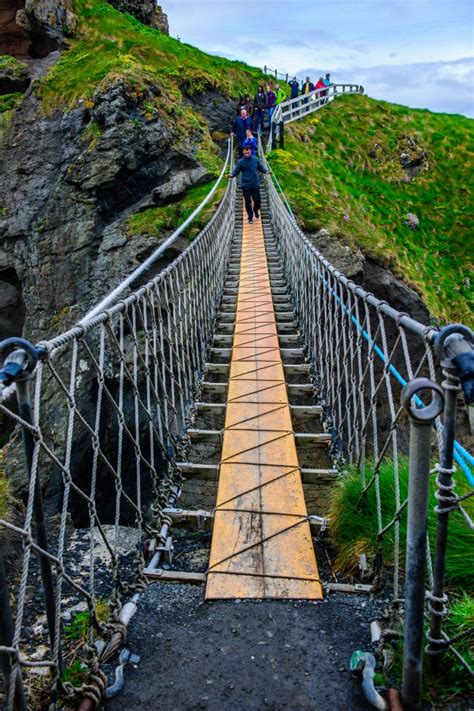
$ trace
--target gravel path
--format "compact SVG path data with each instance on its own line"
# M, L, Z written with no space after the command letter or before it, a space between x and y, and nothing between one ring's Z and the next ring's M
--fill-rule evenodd
M365 597L333 593L320 603L273 601L233 601L203 602L204 587L169 583L154 583L141 599L138 611L130 624L127 646L142 659L137 667L127 666L125 672L126 684L122 692L102 708L109 710L159 709L163 711L191 711L204 709L214 711L313 709L319 711L346 709L356 711L370 708L361 693L360 682L348 670L349 655L356 649L369 649L369 622L377 617L380 608Z

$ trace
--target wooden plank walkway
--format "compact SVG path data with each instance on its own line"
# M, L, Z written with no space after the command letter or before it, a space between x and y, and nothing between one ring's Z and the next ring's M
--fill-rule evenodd
M282 361L280 351L261 221L248 225L244 216L243 241L239 288L218 490L206 592L206 599L253 598L322 599L322 592L304 498Z

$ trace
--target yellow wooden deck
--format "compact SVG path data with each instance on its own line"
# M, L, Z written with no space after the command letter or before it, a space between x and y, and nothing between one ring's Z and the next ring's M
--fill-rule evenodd
M304 498L277 332L261 220L249 226L244 220L240 281L231 364L222 455L206 593L206 599L250 598L322 599L322 592Z

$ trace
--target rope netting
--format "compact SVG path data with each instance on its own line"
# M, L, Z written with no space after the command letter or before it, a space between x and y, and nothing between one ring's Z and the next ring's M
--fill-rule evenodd
M18 391L32 387L32 419L16 407L11 397L0 402L0 413L25 429L32 442L26 470L18 448L19 426L6 449L29 484L24 513L17 507L0 520L0 529L13 627L10 644L0 646L0 657L8 660L10 676L8 708L13 709L25 693L27 702L37 709L42 688L54 689L57 704L88 695L97 703L106 680L99 668L99 657L104 644L115 636L122 640L126 636L122 613L124 601L147 585L143 572L151 551L165 545L161 532L170 495L180 490L181 477L175 463L183 458L188 444L186 433L193 414L222 296L234 231L235 186L232 180L216 212L201 233L173 263L137 289L137 275L132 281L135 290L127 295L121 287L106 307L96 310L67 332L36 347L39 359L29 382L15 384ZM54 489L56 516L48 517L47 540L39 537L35 509L42 486ZM51 606L50 590L42 589L40 574L44 565L51 568L55 604Z
M272 226L278 242L302 339L312 366L312 375L318 403L323 406L325 427L333 436L333 455L340 467L358 480L358 493L353 511L354 518L374 515L377 532L373 564L375 579L381 581L388 568L392 570L392 599L397 602L402 594L404 560L402 554L401 523L406 515L407 499L409 424L400 404L401 391L404 385L415 378L426 377L447 389L461 390L459 379L451 368L441 368L435 349L437 330L396 310L347 278L326 260L299 228L279 185L280 195L272 181L267 181L267 188ZM440 475L445 438L442 415L436 420L432 454L435 497L444 514L451 513L465 524L467 533L473 529L473 522L466 505L473 492L473 457L458 441L454 442L454 466L449 475L456 474L457 482L444 487ZM427 587L433 589L434 541L428 543ZM446 599L436 601L443 615L447 614ZM437 645L441 652L451 645L445 634L444 641ZM453 649L471 673L470 663ZM373 497L375 504L373 512L365 503ZM416 406L422 408L426 404L417 395ZM433 592L427 605L433 613ZM388 538L393 541L388 552Z

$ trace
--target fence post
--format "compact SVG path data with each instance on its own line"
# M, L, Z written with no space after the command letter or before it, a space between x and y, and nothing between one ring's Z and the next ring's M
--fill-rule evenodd
M29 381L38 359L38 352L33 345L24 339L16 338L9 338L0 343L0 356L7 352L0 374L2 382L15 382L19 415L26 424L22 426L22 435L28 478L31 478L35 445L33 434L28 425L33 426L33 421L29 387ZM55 590L50 559L45 555L38 552L49 635L52 649L55 647L55 621L56 615ZM35 541L40 549L48 554L48 540L44 512L39 471L36 471L33 507Z
M265 75L267 72L267 67L265 64L263 72Z
M435 351L441 363L445 379L442 383L445 393L443 445L436 478L437 489L436 496L438 504L435 510L438 516L433 582L433 589L428 596L431 621L426 652L432 656L431 667L438 670L440 663L440 656L446 647L442 632L442 621L446 613L447 598L444 589L449 516L453 503L453 476L454 445L456 425L457 398L462 386L467 405L474 403L474 337L471 330L459 324L453 324L441 330L435 341Z
M279 123L279 145L282 150L284 147L284 122L282 119Z
M409 475L407 527L405 586L405 610L402 697L406 708L411 711L419 708L421 697L424 614L426 549L432 426L435 419L442 412L444 401L443 390L439 385L425 378L418 378L406 384L402 390L401 401L410 418ZM422 392L431 392L433 397L431 403L425 407L413 406L411 401Z
M3 560L3 557L0 551L0 645L7 647L11 647L13 639L13 623L9 600L9 594ZM15 684L14 708L22 711L26 711L27 708L21 674L17 672ZM8 653L0 653L0 664L2 671L6 693L8 699L11 680L12 665Z

